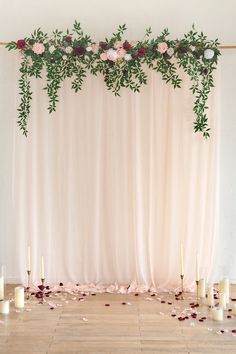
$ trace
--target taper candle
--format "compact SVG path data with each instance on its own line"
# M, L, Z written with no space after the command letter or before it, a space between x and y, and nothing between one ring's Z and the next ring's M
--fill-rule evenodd
M221 308L213 308L212 311L212 316L213 320L218 321L222 321L223 319L223 309Z
M8 300L2 300L4 301L0 301L0 313L3 314L9 314L10 308L10 301Z
M3 300L4 298L4 277L2 273L0 276L0 300Z
M184 275L183 264L183 246L181 242L180 251L180 275Z
M42 255L41 260L41 279L45 279L45 273L44 262L44 258Z
M198 253L196 256L196 281L199 281L199 264Z
M24 308L24 287L20 286L19 286L15 288L15 307L20 308Z
M31 253L30 246L28 246L28 260L27 267L27 271L31 271Z

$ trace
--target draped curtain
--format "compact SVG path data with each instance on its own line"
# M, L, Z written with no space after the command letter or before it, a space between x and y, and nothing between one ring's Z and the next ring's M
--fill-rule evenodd
M81 92L74 94L69 81L64 82L60 92L60 100L56 112L50 117L47 112L47 97L43 90L44 80L32 81L33 97L31 114L29 122L29 134L26 139L15 127L13 195L18 256L16 260L21 280L26 281L27 245L31 245L32 271L33 282L39 281L41 254L45 259L45 270L47 282L69 281L84 284L108 285L112 284L125 285L131 284L135 287L173 288L179 286L180 256L180 244L183 243L185 285L191 287L195 278L196 253L199 253L200 275L211 281L214 253L214 242L216 237L217 203L218 132L217 125L217 95L215 89L210 98L208 114L210 118L211 138L206 141L201 134L193 134L193 97L189 90L190 82L183 74L182 89L174 89L162 81L160 75L147 70L149 78L148 85L142 88L140 93L133 93L124 88L118 98L106 89L102 77L87 77Z

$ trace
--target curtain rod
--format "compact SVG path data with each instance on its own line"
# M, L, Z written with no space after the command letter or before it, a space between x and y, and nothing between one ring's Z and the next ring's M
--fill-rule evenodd
M221 49L236 49L236 45L219 45L218 48ZM0 40L0 45L3 46L9 43L7 42L1 42Z

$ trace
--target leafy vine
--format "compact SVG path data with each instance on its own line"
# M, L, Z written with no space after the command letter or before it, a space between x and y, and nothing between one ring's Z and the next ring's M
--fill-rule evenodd
M112 91L116 96L120 96L120 90L123 86L135 92L139 92L142 85L147 84L147 75L144 69L145 65L151 69L161 74L163 80L177 88L181 87L182 81L177 68L182 68L192 80L190 89L195 97L193 110L195 114L194 132L202 132L204 137L208 139L210 129L206 112L208 96L214 84L213 75L220 52L218 48L218 40L209 40L202 32L198 33L194 27L181 39L171 40L167 28L157 38L150 38L152 31L148 28L143 39L135 42L122 40L127 25L120 26L110 39L106 38L103 42L96 43L82 31L80 23L75 21L72 31L68 30L64 33L58 30L54 31L51 36L39 29L34 31L30 37L10 42L5 46L10 50L19 50L22 54L22 60L20 68L19 90L21 101L18 110L18 123L24 135L28 133L27 125L30 112L30 104L32 97L30 82L30 77L41 78L42 69L46 68L47 83L45 89L49 98L48 113L55 111L58 100L58 92L63 81L67 78L72 78L72 89L76 92L82 89L83 82L88 71L94 75L103 74L107 89Z

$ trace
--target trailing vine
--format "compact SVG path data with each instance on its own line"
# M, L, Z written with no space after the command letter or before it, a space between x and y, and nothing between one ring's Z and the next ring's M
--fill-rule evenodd
M56 106L59 99L58 92L63 81L67 78L72 78L72 89L76 92L82 89L82 85L88 71L93 75L102 74L108 90L119 96L121 87L128 88L135 92L139 92L142 85L147 84L147 75L145 71L145 66L161 74L163 80L177 88L181 87L182 80L178 72L178 68L182 68L191 79L191 90L195 98L193 110L195 114L194 131L201 132L205 138L209 137L210 129L206 112L209 93L214 85L213 78L213 73L216 68L217 60L220 54L218 40L209 40L202 32L198 33L193 27L182 39L170 40L167 28L156 38L151 38L151 28L147 29L143 39L135 42L122 39L127 25L119 26L117 31L109 39L96 43L82 31L80 23L76 21L72 30L68 30L64 33L58 30L54 31L51 36L39 29L34 31L29 37L8 43L6 47L10 50L20 50L22 57L20 69L19 89L21 97L21 101L18 110L19 114L18 123L24 135L28 133L27 125L30 112L30 103L32 96L30 85L30 77L41 78L42 69L46 68L47 83L45 89L49 98L49 114L56 110Z

